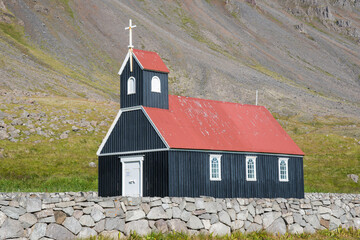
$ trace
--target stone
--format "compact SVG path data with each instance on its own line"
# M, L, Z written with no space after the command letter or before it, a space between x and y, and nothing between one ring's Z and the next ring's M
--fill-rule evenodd
M9 218L7 218L0 229L0 239L16 238L25 237L25 232L20 222Z
M218 218L217 214L212 214L210 220L211 224L213 224L219 222L219 218Z
M196 207L194 203L188 203L185 205L185 209L190 212L197 210L196 209Z
M226 211L222 210L224 211L220 211L218 215L219 217L219 221L229 226L231 226L231 220L229 215Z
M207 213L217 213L217 203L215 202L204 202L204 206Z
M256 232L262 230L262 226L258 224L254 223L252 223L248 226L246 226L247 221L246 223L245 221L245 228L247 233L254 232Z
M246 220L248 216L248 212L246 211L240 211L237 215L237 219L240 220L246 221L244 220Z
M309 224L307 224L304 229L305 234L306 233L313 234L317 231Z
M283 219L286 221L287 225L290 225L294 223L294 221L293 216L287 216Z
M64 221L66 217L66 214L62 211L54 211L54 215L55 221L57 224L62 224Z
M323 214L330 213L331 215L331 209L326 207L320 206L319 205L318 212L319 214Z
M45 236L46 234L47 224L45 223L37 223L32 227L30 231L31 231L30 236L30 240L37 240Z
M50 217L43 218L38 220L39 222L44 223L55 223L55 219L54 216L50 216Z
M332 216L330 218L329 230L333 230L338 228L341 224L341 221L338 219Z
M91 216L87 215L83 215L80 219L79 221L82 226L91 227L93 227L95 225L94 221Z
M232 222L231 226L231 230L234 231L236 231L240 229L244 226L244 221L240 220L234 220L236 221Z
M80 238L91 238L89 237L97 236L97 232L94 230L90 228L86 227L84 227L79 233L77 237Z
M186 222L190 219L191 215L191 213L186 211L185 209L182 213L180 218L182 218L180 219Z
M204 200L201 198L196 198L195 201L195 206L197 210L204 209L205 209L205 207Z
M89 167L96 168L96 163L92 162L90 162L89 165Z
M306 223L301 214L297 213L293 213L293 216L294 222L299 224L304 227Z
M232 221L236 220L236 211L233 209L228 209L227 212L229 215Z
M4 140L9 138L11 136L4 130L0 130L0 140Z
M148 214L150 212L150 208L149 204L145 203L143 203L142 202L141 207L145 213L146 214Z
M154 224L158 231L162 232L163 233L169 232L168 231L168 227L166 222L162 219L158 220L154 223L156 224Z
M297 223L290 225L289 228L289 233L294 234L302 234L304 232L302 227Z
M262 219L260 215L256 215L254 218L254 222L258 224L262 224Z
M7 217L1 210L0 213L0 228L5 221Z
M93 207L91 211L90 215L96 223L97 222L101 220L101 219L105 218L105 215L103 213L99 208Z
M53 223L49 225L48 226L46 232L46 236L53 239L61 240L74 239L75 237L69 230L62 226L54 223Z
M67 139L68 138L68 134L64 133L62 133L59 138L62 139Z
M353 222L355 229L360 230L360 218L355 218L354 217Z
M188 231L187 227L185 223L179 219L172 219L167 221L168 229L171 231L186 233L188 232Z
M309 223L310 225L316 229L320 229L321 225L320 226L320 222L316 215L305 215L304 217L305 221Z
M211 226L210 220L206 220L205 219L201 220L203 224L205 229L209 230Z
M105 219L104 219L102 220L101 220L95 224L95 227L93 229L99 233L103 232L105 228Z
M320 225L326 228L327 229L329 229L330 223L330 221L328 220L326 220L322 218L320 220Z
M147 220L139 220L137 221L129 222L125 224L125 231L124 229L125 235L129 236L131 232L135 232L140 235L144 235L143 236L151 233L151 229L150 228Z
M204 228L204 227L201 221L198 217L194 216L191 216L188 222L187 223L187 227L191 229L198 230Z
M127 211L125 215L125 220L126 222L133 221L145 218L145 212L141 210L135 210L133 211ZM151 218L147 217L150 219L154 219L156 218Z
M356 183L358 182L359 178L359 176L355 174L349 174L346 176Z
M178 207L174 207L172 208L173 214L173 218L176 219L181 217L181 213L182 213L180 209Z
M230 233L230 227L229 227L224 224L220 222L216 223L212 225L211 226L209 230L209 232L215 236L220 236L229 235Z
M266 231L270 232L270 233L283 235L285 234L287 229L286 230L286 225L283 219L281 218L277 218L267 229L266 227Z
M107 201L103 201L98 203L101 207L106 208L114 208L115 206L113 201L111 200Z
M79 210L75 210L73 214L73 215L76 219L80 219L83 214L83 211Z
M2 207L1 210L4 213L10 218L17 219L19 219L19 216L24 214L26 212L25 209L20 207L21 208L9 207Z
M65 213L66 213L67 216L72 216L74 212L74 211L72 207L66 207L68 208L64 208L61 210Z
M333 205L331 206L332 214L334 217L339 218L346 213L345 212L342 208L341 208L335 205Z
M34 225L37 221L37 219L34 215L30 213L27 213L19 217L19 219L22 224L24 228L29 228Z
M263 227L266 229L278 218L282 215L281 214L280 212L266 212L265 214L264 212L263 219Z
M72 126L72 131L76 132L80 130L81 129L76 126Z
M77 234L81 231L82 227L78 220L76 218L72 217L67 217L63 223L63 227L64 226L74 234L76 235Z
M105 221L105 230L118 230L122 232L124 231L125 227L125 220L118 217L114 218L106 218Z
M26 204L26 211L30 213L35 212L41 211L42 210L42 206L41 199L37 197L29 197Z
M248 205L248 212L253 218L255 215L255 207L254 209L253 205L249 204L251 205Z

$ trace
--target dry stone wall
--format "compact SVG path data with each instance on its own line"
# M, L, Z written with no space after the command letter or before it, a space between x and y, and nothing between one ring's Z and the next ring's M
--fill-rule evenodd
M190 234L203 233L211 233L219 235L224 235L236 231L249 232L264 229L269 232L283 234L287 232L293 233L314 232L320 229L335 229L341 226L345 228L351 227L360 229L360 195L352 194L306 194L305 199L244 199L240 198L228 199L217 199L210 197L193 198L145 197L141 198L121 197L114 197L106 198L98 197L96 192L67 193L0 193L0 239L16 238L43 239L70 239L87 237L100 234L115 238L125 235L129 235L132 230L144 235L154 231L166 232L171 231L185 232Z

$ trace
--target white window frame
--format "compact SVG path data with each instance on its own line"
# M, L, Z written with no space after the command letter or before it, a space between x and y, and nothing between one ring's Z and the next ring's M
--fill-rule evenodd
M279 158L278 160L278 164L279 180L281 182L288 182L289 177L288 164L288 159L290 158ZM280 163L283 161L285 161L286 167L286 178L284 179L281 178L281 174Z
M136 80L132 75L127 81L127 95L136 94ZM134 87L133 85L133 91L130 91L130 87L129 86L130 80L132 80L133 78L134 85L133 83Z
M246 169L245 167L246 173L246 181L257 181L256 166L256 161L257 157L255 156L246 156ZM254 161L254 176L253 178L249 178L248 173L248 163L250 159Z
M210 168L209 166L210 172L210 181L221 181L221 159L222 155L212 155L212 153L209 157L209 164ZM213 158L216 158L218 161L219 177L217 178L213 178L212 175L212 164L211 162Z
M153 76L151 82L151 92L161 93L161 81L159 77L155 76ZM154 83L156 82L154 81L157 81L159 85L158 85L158 89L155 87L157 87Z

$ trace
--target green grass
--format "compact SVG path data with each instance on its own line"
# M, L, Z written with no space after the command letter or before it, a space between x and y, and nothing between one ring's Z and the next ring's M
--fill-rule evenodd
M192 235L181 233L173 232L165 234L152 232L152 233L145 236L140 236L135 233L130 234L129 236L124 239L139 240L160 240L164 239L183 240L207 240L214 239L223 240L221 239L228 240L242 239L245 240L295 240L308 239L329 240L342 239L355 240L360 238L360 230L349 229L349 230L340 228L333 231L326 230L322 230L312 234L302 233L304 234L291 234L287 233L284 235L276 235L263 231L248 233L235 232L230 235L220 236L206 235L202 234L196 235ZM86 239L88 240L110 240L111 238L100 236L96 237L92 237Z
M316 118L311 121L299 121L296 116L290 117L284 117L276 116L281 124L301 149L305 152L304 163L305 192L332 192L355 193L360 193L360 189L359 184L354 182L346 176L349 174L355 174L360 175L360 145L355 137L360 135L360 129L359 131L360 122L348 119L340 118L329 116L325 118ZM355 124L357 127L350 127Z
M69 1L71 0L57 0L58 2L64 6L66 14L67 13L73 20L74 18L74 13L71 8L69 4Z
M4 150L3 153L5 157L0 160L1 164L0 173L0 192L17 191L42 191L46 192L65 191L84 191L97 190L97 168L90 168L88 163L93 162L97 163L96 151L109 126L101 126L99 133L91 132L86 132L84 129L80 130L81 136L71 130L72 124L65 124L61 119L57 121L50 121L56 117L65 116L65 119L79 121L84 118L88 121L97 121L99 124L107 116L114 118L119 105L109 106L104 103L91 102L86 100L57 97L49 97L45 98L33 98L38 104L37 110L31 110L32 106L16 104L1 104L5 109L0 108L1 110L11 114L21 114L22 110L17 110L18 107L24 107L29 113L41 111L46 113L48 119L46 123L35 125L35 127L41 126L45 129L53 131L55 135L48 138L35 134L31 134L27 140L24 134L20 137L24 141L12 142L5 140L1 140L1 146ZM66 130L70 130L68 139L55 139ZM59 128L57 131L49 127L52 124L56 124ZM87 114L84 114L85 109L96 109ZM17 126L18 129L27 130L26 126ZM78 112L70 111L75 108ZM5 119L6 124L11 122ZM53 138L52 142L49 141Z

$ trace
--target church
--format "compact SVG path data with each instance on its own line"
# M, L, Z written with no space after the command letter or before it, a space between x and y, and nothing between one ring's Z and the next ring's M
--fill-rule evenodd
M98 188L99 196L122 196L193 197L208 196L224 198L304 198L303 159L304 154L266 108L261 106L168 95L168 78L169 70L157 53L135 49L132 44L132 25L131 20L128 28L130 41L129 50L120 69L120 110L97 151L98 159Z

